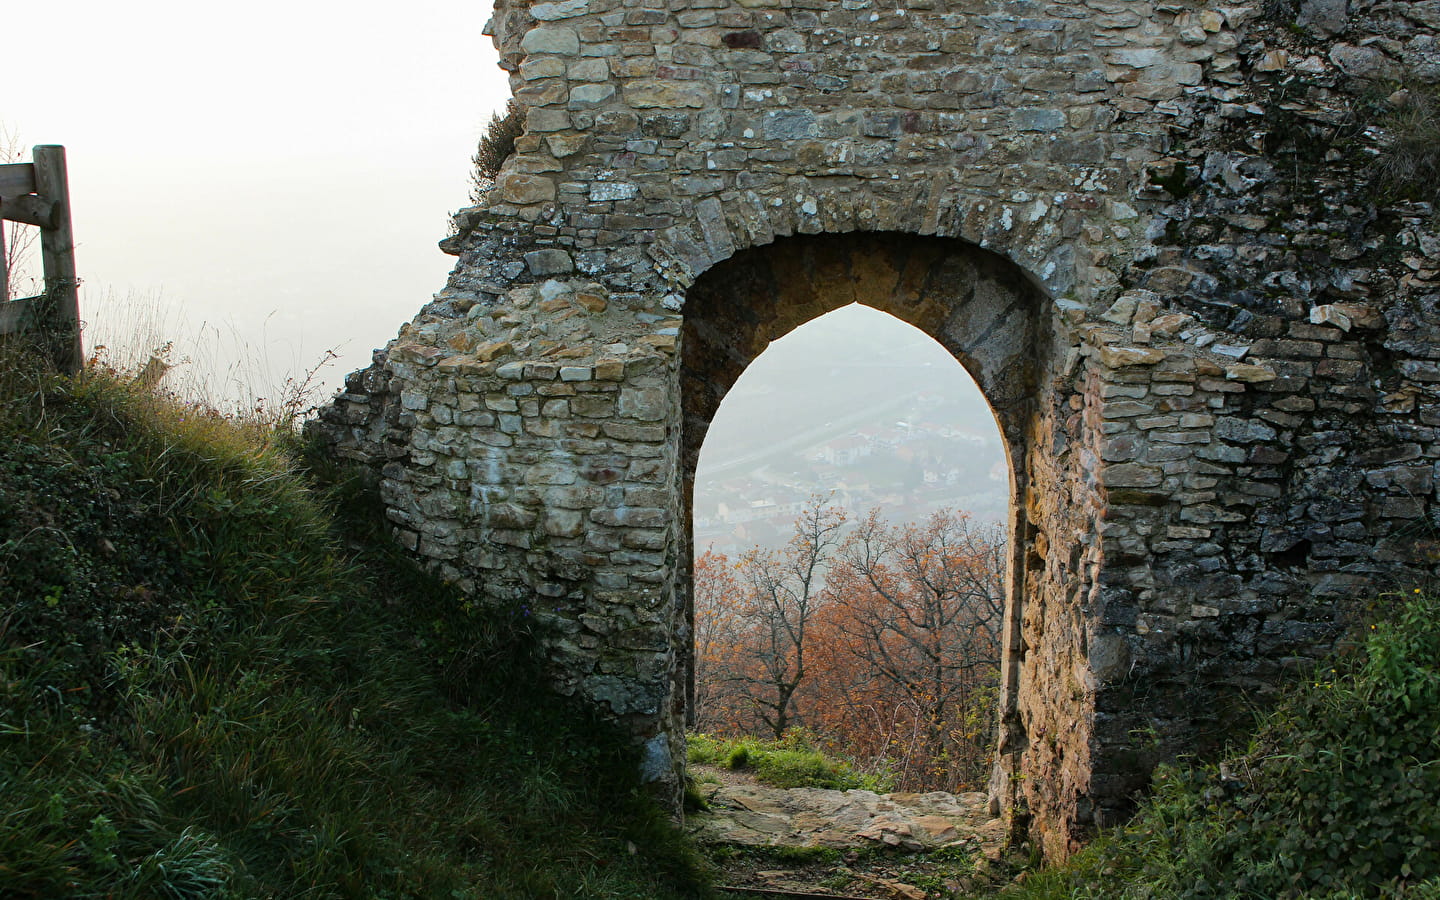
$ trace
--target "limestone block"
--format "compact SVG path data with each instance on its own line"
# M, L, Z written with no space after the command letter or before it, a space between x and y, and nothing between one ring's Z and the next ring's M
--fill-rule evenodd
M606 81L610 76L610 69L608 61L602 57L584 58L570 63L566 72L567 76L571 81L594 82Z
M588 196L591 201L609 201L630 199L636 196L639 190L636 185L624 182L598 181L590 184Z
M566 67L564 61L555 57L534 57L526 60L520 67L520 75L526 82L546 78L558 78L566 75Z
M528 107L544 106L560 102L567 97L567 90L565 82L561 79L539 79L527 83L525 87L515 91L515 97L518 102ZM522 159L516 162L527 162Z
M1349 0L1303 0L1296 22L1298 26L1312 31L1322 37L1329 37L1340 33L1346 29L1349 12Z
M664 508L644 507L624 507L617 509L597 509L590 512L590 520L598 524L626 527L649 528L662 527L670 522L670 511Z
M563 19L581 15L589 11L590 0L553 0L553 2L546 2L535 4L529 10L531 16L542 21L550 21Z
M1016 130L1024 132L1048 132L1061 130L1067 125L1067 119L1064 111L1057 109L1031 108L1015 109L1011 115L1011 124Z
M1254 66L1254 71L1264 73L1282 71L1290 66L1291 55L1288 51L1281 49L1272 49L1264 53Z
M546 26L533 27L522 39L519 46L526 52L533 54L553 54L571 56L578 54L580 46L578 34L572 26Z
M573 510L553 509L547 512L544 527L545 532L552 537L577 537L584 532L584 520L581 513Z
M1354 325L1351 319L1338 305L1328 304L1314 307L1310 311L1309 320L1312 324L1321 325L1332 325L1348 333Z
M1102 473L1103 482L1107 488L1139 488L1158 487L1163 481L1163 472L1160 468L1134 463L1123 463L1107 466Z
M556 196L556 185L552 179L541 176L519 173L510 173L501 176L496 182L496 189L501 199L507 202L519 204L530 204L554 200Z
M568 103L570 109L581 109L595 107L607 100L615 94L614 85L602 83L591 83L574 86L569 92Z
M560 159L582 152L590 145L589 136L582 133L558 133L545 135L544 141L553 156Z
M529 110L526 115L526 129L527 134L564 131L571 127L571 117L569 112L563 109L537 107Z
M1144 347L1104 346L1098 349L1097 353L1102 363L1111 368L1119 368L1127 366L1146 365L1154 365L1163 361L1167 354L1161 350Z
M622 416L643 421L656 421L664 419L669 412L668 392L662 387L626 387L621 390L618 411Z
M707 83L648 79L629 83L623 87L622 94L626 103L635 108L694 108L699 109L709 106L714 96L714 87Z
M1138 303L1138 298L1133 291L1121 295L1100 318L1108 322L1122 326L1128 325L1134 317Z
M1225 366L1225 375L1228 380L1246 383L1262 383L1275 380L1277 376L1275 371L1265 366L1240 363Z
M761 132L767 140L794 140L819 136L819 119L813 111L806 109L781 109L765 112L761 117Z
M1395 78L1400 74L1399 69L1395 62L1375 47L1340 44L1332 48L1329 54L1329 60L1348 76L1359 78Z
M1173 337L1194 321L1193 316L1181 313L1174 313L1155 317L1149 324L1152 335L1164 337Z

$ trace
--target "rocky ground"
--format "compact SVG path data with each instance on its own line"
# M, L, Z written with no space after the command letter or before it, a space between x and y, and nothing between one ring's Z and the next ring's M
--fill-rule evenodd
M981 859L998 857L1005 842L1004 823L989 816L985 794L908 793L878 794L869 791L804 788L782 789L759 784L748 774L704 767L691 767L708 809L689 815L690 828L723 873L718 883L783 896L853 897L916 900L949 897L966 884Z

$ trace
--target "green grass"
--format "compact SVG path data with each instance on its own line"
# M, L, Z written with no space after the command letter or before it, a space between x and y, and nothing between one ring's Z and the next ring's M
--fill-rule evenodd
M1021 886L1001 895L1018 900L1065 898L1326 898L1383 897L1440 898L1440 596L1416 591L1395 604L1386 619L1369 626L1359 648L1295 689L1262 723L1248 749L1221 764L1162 768L1156 775L1154 793L1131 824L1102 838L1061 867L1029 873Z
M1368 170L1373 195L1382 202L1401 200L1435 201L1440 195L1436 190L1440 179L1440 86L1415 82L1402 85L1388 85L1381 89L1391 91L1390 98L1372 105L1381 108L1374 120L1385 135Z
M0 360L0 616L0 897L87 897L587 897L664 898L705 894L694 853L638 785L632 748L593 716L546 691L526 619L481 609L415 570L391 548L365 485L338 477L321 489L299 471L292 435L135 390L112 372L61 379L14 357Z
M883 793L893 789L893 778L886 773L866 774L856 772L848 762L825 755L803 729L790 729L781 741L749 737L729 739L698 733L687 735L687 759L692 763L753 772L759 782L780 788L811 787L843 790L860 789Z

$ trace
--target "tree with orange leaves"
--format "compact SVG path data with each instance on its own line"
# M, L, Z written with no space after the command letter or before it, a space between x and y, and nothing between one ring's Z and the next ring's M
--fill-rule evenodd
M743 722L749 717L742 698L734 688L735 674L743 664L747 654L742 633L742 619L740 611L741 588L736 576L737 568L726 555L710 550L696 558L693 570L694 602L694 689L690 716L701 731L719 733L743 733L747 730Z
M704 572L696 576L697 695L702 677L711 680L706 699L711 711L700 710L697 722L728 731L768 731L778 740L790 726L804 722L804 712L797 704L797 696L808 675L808 657L814 640L809 635L810 624L827 599L823 587L823 573L837 545L846 517L841 509L826 506L826 497L813 496L797 518L791 539L782 553L753 548L734 565L732 574L717 571L727 560L718 554L702 557Z
M997 684L1006 546L998 527L974 525L964 514L941 510L924 523L892 527L873 511L842 539L843 513L815 497L796 521L793 537L783 553L753 549L736 562L714 552L702 555L695 565L696 723L702 730L734 736L765 733L780 739L788 728L802 724L847 755L897 770L904 788L953 790L978 786L987 777Z
M964 515L942 509L921 525L890 526L873 510L840 547L829 574L829 591L833 599L817 628L834 635L824 662L835 700L833 729L852 733L864 745L864 732L887 735L890 750L907 779L928 786L976 785L986 777L1004 598L1005 542L998 528L975 525Z

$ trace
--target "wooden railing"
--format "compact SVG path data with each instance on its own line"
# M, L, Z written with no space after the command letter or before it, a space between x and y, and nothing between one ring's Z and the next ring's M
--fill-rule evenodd
M40 145L33 148L32 162L0 165L0 335L26 331L42 334L56 365L65 372L76 372L84 365L79 322L78 295L65 151L62 145ZM45 292L38 296L7 301L10 291L4 235L4 220L39 227Z

